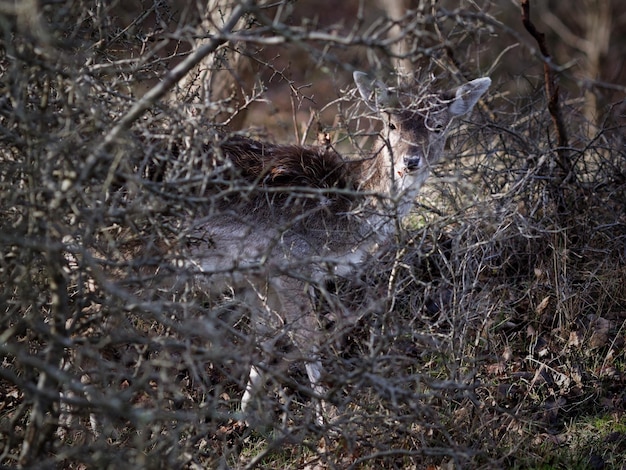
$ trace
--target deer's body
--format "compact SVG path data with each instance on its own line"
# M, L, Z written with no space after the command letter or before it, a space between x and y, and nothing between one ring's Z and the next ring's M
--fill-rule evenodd
M275 338L285 332L299 351L315 394L323 395L324 390L320 383L322 367L317 351L322 334L308 293L311 286L333 274L350 272L392 235L398 219L406 215L434 163L440 158L452 119L470 111L489 86L489 78L476 79L447 94L389 89L356 71L354 77L362 99L385 120L382 143L369 155L351 161L329 148L269 144L243 138L230 139L218 148L252 189L227 199L218 214L196 222L189 238L189 263L214 291L227 286L245 291L257 300L258 310L253 320L262 350L271 349ZM245 412L249 412L250 405L262 382L262 363L252 368L242 403ZM321 422L321 406L318 406L318 422Z

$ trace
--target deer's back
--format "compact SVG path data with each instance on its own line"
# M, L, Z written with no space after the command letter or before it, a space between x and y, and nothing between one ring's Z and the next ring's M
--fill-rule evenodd
M270 187L304 187L322 189L341 188L339 189L354 188L353 175L350 174L351 162L345 161L340 154L330 148L315 146L285 145L273 144L245 138L233 138L226 141L219 146L225 157L229 158L246 180Z
M365 202L364 194L359 191L359 180L358 163L346 160L337 152L328 148L315 146L279 145L243 138L233 138L218 145L221 156L234 166L237 190L218 200L220 212L235 212L241 217L250 219L253 224L268 224L273 227L286 225L292 230L306 231L313 230L343 230L358 222L352 215L354 209Z
M358 163L344 160L340 154L324 147L271 144L244 138L234 138L221 143L216 151L234 167L235 189L218 200L218 212L197 223L190 239L190 247L202 270L226 270L238 268L267 270L275 262L277 266L311 266L311 260L338 259L347 256L351 262L362 257L376 237L375 229L371 226L367 209L369 201L359 189L359 172Z

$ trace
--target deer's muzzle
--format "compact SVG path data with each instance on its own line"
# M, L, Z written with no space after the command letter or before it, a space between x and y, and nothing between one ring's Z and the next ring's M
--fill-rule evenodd
M420 167L421 158L419 155L416 155L412 156L404 157L404 163L407 171L410 172L417 171Z

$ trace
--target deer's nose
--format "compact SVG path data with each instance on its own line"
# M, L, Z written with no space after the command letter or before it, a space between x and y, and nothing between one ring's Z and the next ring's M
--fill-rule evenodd
M404 162L406 169L406 170L410 172L418 170L420 168L421 156L419 155L410 155L412 156L408 156L404 157Z

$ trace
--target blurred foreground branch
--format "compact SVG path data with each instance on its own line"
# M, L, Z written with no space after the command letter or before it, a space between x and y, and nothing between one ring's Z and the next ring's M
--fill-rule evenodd
M162 80L134 104L131 108L105 136L102 143L94 152L93 161L88 163L86 168L93 164L103 150L116 139L123 130L128 129L130 125L161 98L181 79L207 56L228 40L228 34L244 14L249 10L253 0L247 0L238 4L232 12L230 18L209 42L201 46L164 76ZM108 188L121 159L121 153L111 165L108 178L104 186L105 192Z

